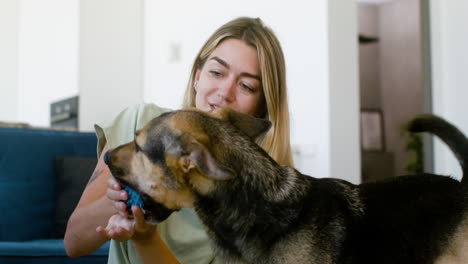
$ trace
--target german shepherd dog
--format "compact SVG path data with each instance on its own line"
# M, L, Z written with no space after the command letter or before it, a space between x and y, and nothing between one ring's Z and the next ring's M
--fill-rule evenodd
M410 132L432 132L447 143L458 159L463 169L464 177L461 182L449 177L430 174L396 177L385 181L356 185L340 179L324 178L320 179L304 175L293 168L279 165L253 141L271 128L270 122L226 109L218 109L208 114L195 110L182 110L166 113L152 120L141 130L137 132L134 141L109 151L105 159L114 177L123 184L130 186L142 196L147 221L162 222L174 211L184 208L193 208L201 220L219 256L227 263L304 263L389 264L468 263L468 181L467 176L468 148L467 139L458 129L438 117L427 115L416 118L409 125Z

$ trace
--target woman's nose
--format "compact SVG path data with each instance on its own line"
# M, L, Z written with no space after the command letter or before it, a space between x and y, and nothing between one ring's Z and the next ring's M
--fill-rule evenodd
M234 100L235 90L235 81L227 80L226 81L222 83L218 89L217 95L227 102L230 102Z

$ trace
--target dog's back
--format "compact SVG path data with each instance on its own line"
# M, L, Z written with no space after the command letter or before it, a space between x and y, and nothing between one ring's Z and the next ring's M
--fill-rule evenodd
M437 263L434 261L447 253L463 252L460 248L464 245L457 242L457 246L453 244L454 238L462 236L468 239L467 213L468 209L466 189L462 188L459 182L449 177L427 174L410 176L401 176L391 180L364 184L360 185L360 196L365 207L365 215L354 223L353 228L355 232L351 234L349 246L353 256L358 259L351 263L374 263L389 264L393 263L408 264Z
M452 263L468 263L468 186L467 182L468 146L467 139L461 131L443 119L433 115L421 115L412 120L408 125L408 130L412 132L428 132L437 136L448 145L458 159L463 171L462 183L450 177L428 174L409 176L402 176L385 181L364 184L360 185L361 198L366 209L366 215L356 223L349 244L350 251L354 251L351 255L352 263L435 263L439 264Z

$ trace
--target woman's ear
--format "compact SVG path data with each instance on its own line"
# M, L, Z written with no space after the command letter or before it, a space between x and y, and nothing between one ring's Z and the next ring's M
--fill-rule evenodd
M200 75L200 69L197 69L195 76L193 85L196 92L198 89L198 83Z

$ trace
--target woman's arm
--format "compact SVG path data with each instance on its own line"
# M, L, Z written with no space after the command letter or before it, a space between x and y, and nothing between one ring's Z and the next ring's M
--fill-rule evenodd
M143 263L150 263L173 264L179 263L177 259L174 257L169 249L160 237L155 225L151 224L145 222L143 213L140 208L136 206L132 206L131 210L132 212L133 218L129 218L120 214L113 215L109 220L109 222L106 228L99 226L96 231L104 237L113 239L117 241L122 241L131 240L135 248Z
M68 256L75 257L86 255L93 252L108 240L96 233L96 227L106 224L110 217L117 212L112 201L106 196L108 186L107 182L111 175L110 171L103 161L103 155L107 150L107 146L105 146L100 157L88 184L85 189L77 206L69 218L64 239L64 245Z

